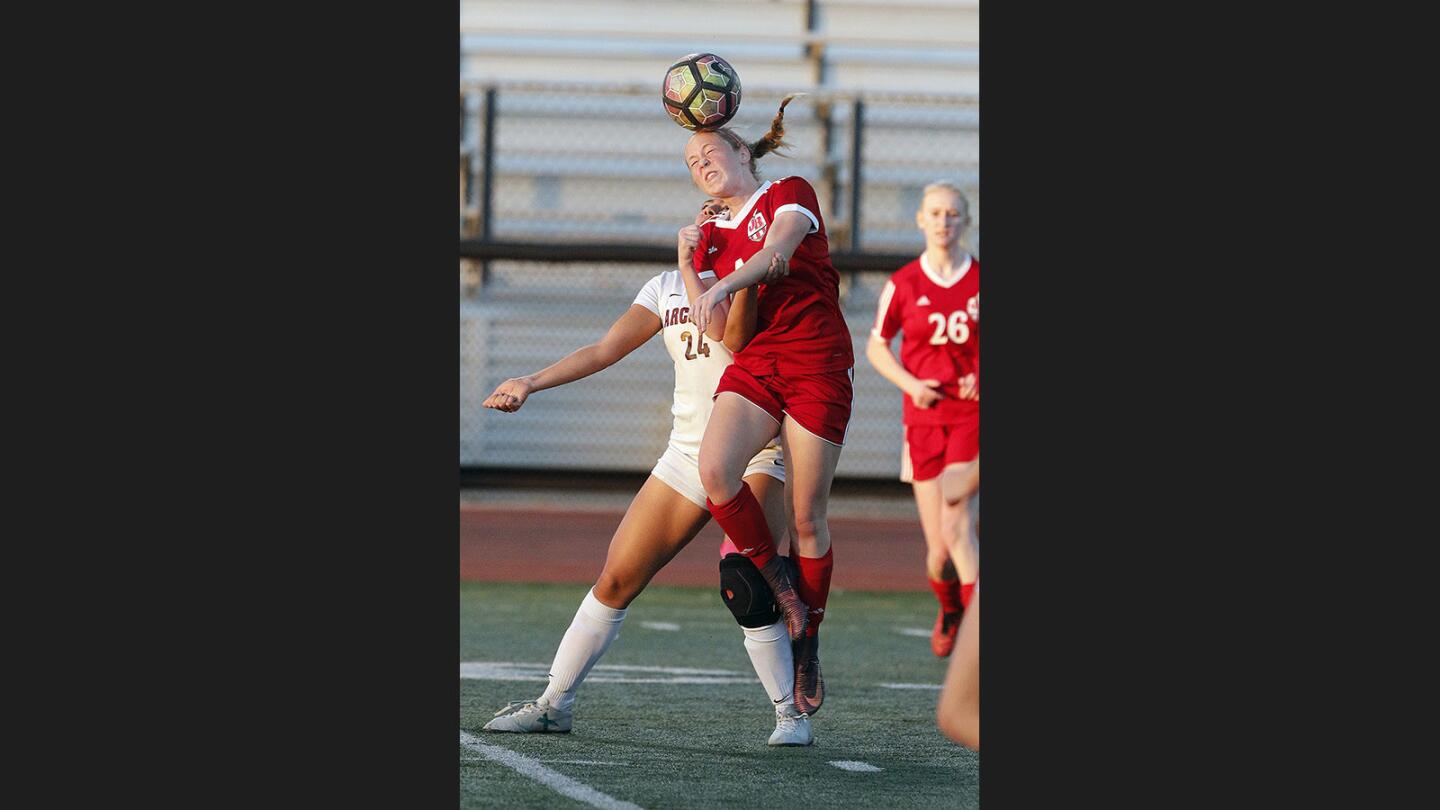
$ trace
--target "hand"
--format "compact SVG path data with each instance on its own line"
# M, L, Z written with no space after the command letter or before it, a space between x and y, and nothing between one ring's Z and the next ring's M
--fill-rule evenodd
M698 246L701 233L698 225L692 224L680 229L677 235L677 245L680 264L689 264L692 255Z
M788 260L783 255L776 253L772 258L769 266L764 276L760 279L758 283L769 284L789 274Z
M919 385L913 390L909 392L913 403L917 408L924 409L929 408L944 397L940 389L940 381L933 379L918 380Z
M963 400L979 401L978 378L976 374L973 372L959 378L959 397Z
M523 405L531 390L531 384L524 378L512 378L504 382L482 403L484 407L512 413L518 411Z
M690 321L695 324L698 330L703 334L708 329L713 311L719 304L728 300L729 292L729 286L726 279L721 279L702 294L699 298L692 302L689 317Z

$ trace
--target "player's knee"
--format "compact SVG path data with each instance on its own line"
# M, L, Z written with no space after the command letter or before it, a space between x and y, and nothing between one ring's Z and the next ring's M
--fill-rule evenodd
M965 504L974 492L978 484L978 476L975 469L977 462L973 461L962 464L951 464L944 469L940 478L942 499L949 505L953 506Z
M968 510L964 508L963 505L948 505L943 511L941 517L941 529L944 536L952 541L955 536L964 534L968 529L970 521Z
M723 503L729 499L724 497L726 489L723 471L712 465L702 463L699 470L702 487L712 502Z
M960 478L958 473L953 475L947 472L941 479L941 487L942 499L947 506L954 507L964 507L968 496L965 492L963 482Z
M629 604L638 594L638 588L625 577L610 571L606 570L601 572L593 588L596 598L606 605L618 609L628 608Z
M710 500L715 503L726 503L740 491L741 476L733 474L723 458L714 459L702 456L699 463L699 473L702 486Z
M775 623L781 616L770 588L752 561L740 554L731 553L719 562L721 599L742 627L751 628L763 627Z

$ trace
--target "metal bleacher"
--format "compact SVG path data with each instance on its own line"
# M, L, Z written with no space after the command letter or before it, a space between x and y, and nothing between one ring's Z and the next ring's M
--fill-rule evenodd
M462 77L490 81L567 81L581 75L587 81L658 86L656 63L665 64L689 50L719 53L759 80L755 86L778 90L834 88L855 92L867 91L979 95L979 0L731 0L722 6L700 6L689 0L556 0L544 3L515 3L510 0L462 0L460 20Z
M673 0L557 0L545 3L461 0L459 34L462 106L460 235L498 240L515 242L674 246L674 235L700 201L680 158L687 134L662 113L658 90L663 68L687 53L709 50L735 64L743 84L742 105L731 125L750 139L762 133L785 92L807 92L787 109L787 137L795 149L760 163L762 176L802 175L817 188L833 249L916 255L924 246L913 220L920 187L940 177L957 181L968 192L974 220L966 241L977 254L979 214L978 1L955 0L734 0L717 7ZM597 376L536 395L519 415L486 411L479 404L503 379L536 370L602 335L648 278L671 267L668 263L492 261L461 261L460 464L464 466L648 471L665 446L673 372L658 339ZM869 366L863 351L886 272L844 273L842 300L856 349L855 408L838 476L891 478L900 470L900 393ZM489 211L482 193L486 118L492 125ZM857 182L855 124L863 121Z

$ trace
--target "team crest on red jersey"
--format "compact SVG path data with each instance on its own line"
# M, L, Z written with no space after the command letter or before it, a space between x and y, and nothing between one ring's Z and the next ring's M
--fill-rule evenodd
M762 212L756 211L747 224L747 234L752 241L762 241L766 230L767 224Z

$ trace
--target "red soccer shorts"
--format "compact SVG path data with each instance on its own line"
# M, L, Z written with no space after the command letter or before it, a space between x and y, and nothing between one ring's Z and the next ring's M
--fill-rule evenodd
M923 481L937 478L949 464L968 462L975 459L979 452L979 415L948 425L905 425L905 451L902 461L901 481Z
M834 445L843 446L846 437L853 401L852 369L812 374L755 376L733 363L725 371L717 386L716 395L727 391L736 393L758 406L778 422L787 414L803 429Z

